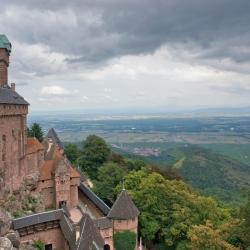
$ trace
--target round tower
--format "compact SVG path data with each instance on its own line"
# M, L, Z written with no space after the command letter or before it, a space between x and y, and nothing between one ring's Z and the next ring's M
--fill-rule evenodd
M0 198L6 193L11 193L19 187L22 180L26 173L25 155L26 149L26 118L28 111L28 103L15 90L15 86L13 83L10 88L8 84L8 74L9 58L11 51L11 44L5 35L0 35Z
M136 233L137 235L138 227L138 219L139 211L129 196L126 190L124 188L113 205L107 217L113 221L113 227L114 233L124 231L131 231Z
M11 52L11 44L6 36L0 34L0 87L3 87L7 85L8 83L8 72L9 60L9 56Z

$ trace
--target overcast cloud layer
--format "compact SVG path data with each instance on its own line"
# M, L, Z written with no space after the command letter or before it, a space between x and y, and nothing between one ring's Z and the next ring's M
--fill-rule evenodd
M9 1L1 1L0 16L0 33L6 34L14 46L11 58L10 79L18 84L18 90L32 105L33 110L63 109L118 108L186 107L245 106L250 105L250 0L148 0L76 0L72 1L60 0L23 0Z

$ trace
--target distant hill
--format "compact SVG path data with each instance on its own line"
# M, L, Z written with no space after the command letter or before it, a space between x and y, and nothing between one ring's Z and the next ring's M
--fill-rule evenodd
M154 161L163 164L169 167L171 166L177 170L184 179L194 187L199 189L210 195L214 195L228 202L233 202L240 199L240 193L242 188L250 188L250 166L246 164L221 154L213 152L213 151L196 146L189 145L173 148L172 148L162 152L158 158L156 157L149 157Z
M167 167L176 169L186 182L205 193L206 194L215 196L229 203L236 203L241 200L241 188L250 188L250 166L244 163L208 149L193 145L185 144L186 145L176 146L163 150L159 156L149 156L144 158L148 161L161 165L163 167Z

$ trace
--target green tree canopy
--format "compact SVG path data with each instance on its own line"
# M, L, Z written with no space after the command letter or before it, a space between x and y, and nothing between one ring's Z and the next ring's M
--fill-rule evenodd
M37 123L33 123L30 129L29 127L27 130L27 133L28 137L34 137L38 139L38 141L42 142L43 140L43 136L44 136L41 126Z
M106 143L101 137L94 135L89 135L83 143L83 146L82 151L80 154L79 160L79 164L83 171L87 173L92 179L96 179L97 175L97 171L100 166L105 162L106 162L109 156L111 151Z
M79 154L79 151L77 145L72 143L67 143L69 144L66 144L64 148L64 152L66 156L71 163L76 164Z
M103 199L108 203L111 204L115 201L116 193L115 187L120 184L121 184L125 175L125 171L122 167L115 163L109 162L108 162L101 166L98 170L97 181L94 182L94 191Z
M188 238L190 239L191 243L191 249L195 249L214 250L233 250L240 249L230 244L226 241L227 238L225 232L219 228L218 229L214 229L212 224L208 221L203 225L196 225L192 226L188 233Z
M143 238L149 241L158 241L163 242L168 246L176 246L184 240L188 240L187 234L193 225L203 225L208 220L212 222L215 229L231 219L229 210L222 207L212 198L202 196L196 193L186 184L182 181L178 180L168 180L158 173L148 173L144 171L131 171L125 178L125 185L134 201L141 213L139 219L140 227L140 231Z

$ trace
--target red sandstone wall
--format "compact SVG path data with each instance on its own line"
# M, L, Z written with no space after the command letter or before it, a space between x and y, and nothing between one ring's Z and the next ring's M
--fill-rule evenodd
M101 235L104 240L105 244L108 244L110 246L110 250L114 250L113 241L113 229L111 228L106 228L108 229L104 229L100 230Z
M138 224L138 220L136 217L133 221L132 219L130 220L114 220L113 222L114 228L114 232L122 231L127 230L132 231L136 233L137 233Z
M51 188L46 188L42 190L43 201L45 206L45 208L55 208L55 192L53 187L49 187Z
M53 229L52 229L45 231L37 232L33 234L31 234L21 237L21 242L24 243L28 243L28 242L32 243L33 241L40 240L44 243L47 244L52 244L53 246L53 250L67 250L69 249L62 233L61 229L57 228Z
M27 113L27 109L23 109L15 108L14 104L13 106L8 105L8 106L1 105L0 108L0 170L3 180L3 185L11 191L17 189L21 183L22 179L25 175L25 163L21 160L24 155L25 151L25 147L24 140L25 134L26 129L24 121L26 118L26 116L22 115Z
M88 208L92 213L95 218L100 218L104 216L104 215L93 203L93 202L88 199L82 192L78 190L79 202L83 206L87 205Z
M70 207L73 208L77 207L78 203L78 186L71 186L70 189Z

